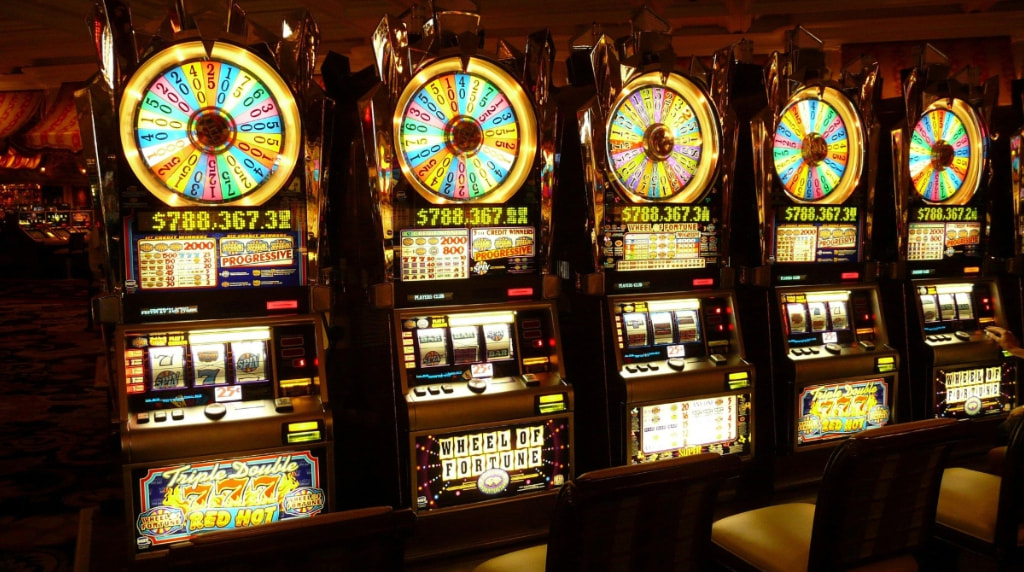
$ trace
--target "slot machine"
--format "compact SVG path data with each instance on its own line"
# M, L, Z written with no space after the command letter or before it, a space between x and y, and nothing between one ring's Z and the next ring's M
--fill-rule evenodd
M949 73L948 59L933 60L910 69L903 86L907 120L892 130L894 195L892 202L898 223L898 257L887 274L899 283L893 288L906 315L907 367L910 384L909 407L914 418L953 417L997 422L1018 402L1016 362L985 337L985 327L992 325L1008 326L998 268L988 260L993 237L989 236L994 196L989 184L991 172L988 119L997 97L998 78L990 78L982 87L963 83Z
M671 50L671 31L667 23L642 8L635 16L631 35L616 41L602 34L591 49L594 95L578 108L578 123L562 145L563 165L571 153L582 154L581 181L565 184L571 171L560 168L560 196L567 203L557 229L567 246L556 249L568 258L562 266L568 294L567 368L577 394L577 423L588 442L577 445L580 470L643 463L708 452L751 456L754 367L745 360L728 255L729 212L737 121L734 113L714 97L727 89L733 54L717 54L713 80L697 59L681 66Z
M380 461L362 500L369 503L375 483L383 503L412 508L420 518L406 549L409 560L544 534L548 511L560 486L573 475L573 392L564 377L556 302L558 279L550 273L551 202L554 189L548 110L553 50L547 31L531 35L525 54L500 40L497 55L483 51L479 14L431 7L423 22L411 11L396 19L386 15L373 36L379 81L358 101L367 169L354 174L362 180L351 187L358 194L349 225L365 246L344 248L354 256L345 265L358 268L367 295L353 315L353 362L363 369L351 378L365 380L349 392L365 391L378 414L358 418L355 448L378 436L381 442L369 448Z
M800 27L788 33L788 52L774 52L765 67L768 106L751 121L755 173L753 190L758 212L758 259L743 268L743 315L752 325L746 331L754 360L768 368L772 387L764 393L765 412L774 412L774 485L783 486L818 477L832 448L847 436L893 422L898 382L899 353L890 346L871 247L878 127L873 111L879 88L876 63L834 81L827 79L821 41Z
M92 20L103 71L78 97L92 174L100 189L113 291L97 300L96 313L108 328L114 414L120 434L129 551L134 559L145 559L202 534L312 517L333 510L333 422L324 373L324 312L329 303L317 259L324 194L322 161L332 105L310 81L317 26L308 16L285 22L296 34L272 44L233 4L224 30L193 18L177 3L149 50L135 51L137 32L124 6L115 1L97 3Z

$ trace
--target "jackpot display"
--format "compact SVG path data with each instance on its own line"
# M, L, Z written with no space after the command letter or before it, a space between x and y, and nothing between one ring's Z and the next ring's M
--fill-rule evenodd
M857 70L848 70L837 80L829 79L823 66L821 42L800 27L788 34L788 52L775 52L765 67L768 105L751 122L754 163L754 197L757 203L760 235L747 238L760 244L759 255L744 272L746 294L742 305L758 323L757 360L770 369L775 435L778 451L779 480L802 479L801 473L817 474L830 448L849 435L895 422L900 360L898 351L891 346L877 274L874 243L879 122L875 113L880 89L877 63L870 63Z
M903 91L907 117L892 129L896 216L902 231L897 238L898 256L889 275L900 282L908 318L908 368L912 382L920 383L914 394L922 396L908 406L917 418L941 417L997 419L1018 403L1016 362L984 337L987 326L1009 327L1001 277L988 261L998 249L994 242L1003 239L989 235L995 195L988 187L990 179L989 134L986 118L995 104L996 86L981 91L950 78L945 64L935 63L914 68Z
M99 183L112 289L96 306L112 340L111 375L121 439L127 519L136 558L208 532L249 527L333 511L333 425L326 382L324 313L329 309L318 252L326 199L320 177L329 141L325 125L334 103L298 72L316 52L294 43L315 40L315 23L308 18L285 22L297 34L270 51L250 49L258 39L235 34L211 37L180 23L165 23L159 49L136 51L129 13L100 1L92 18L101 63L133 56L117 69L106 68L80 96L91 113L83 121L92 145L92 166ZM276 49L303 54L290 67Z
M567 362L571 378L577 380L579 430L592 442L578 446L586 469L642 463L707 452L752 455L753 367L744 360L728 258L728 208L732 179L735 117L728 108L719 107L731 62L719 54L714 77L675 68L675 59L658 61L656 46L670 51L665 34L647 30L619 40L599 35L584 53L592 72L589 95L567 114L578 118L562 131L561 155L580 154L582 171L560 170L563 182L579 177L563 188L565 202L559 206L563 276L572 292L571 334ZM589 230L585 240L578 240L579 229ZM622 44L638 49L631 57Z

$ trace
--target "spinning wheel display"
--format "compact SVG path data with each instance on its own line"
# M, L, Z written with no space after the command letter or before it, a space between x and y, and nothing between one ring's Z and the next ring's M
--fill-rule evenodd
M192 41L170 46L145 62L127 84L120 108L121 136L126 159L141 183L152 193L169 205L194 204L252 206L262 204L287 183L296 163L300 145L300 119L295 101L287 85L270 65L244 48L221 42L214 43L209 54L201 41Z
M985 145L979 119L972 108L961 99L937 101L928 108L914 126L909 149L909 171L914 188L926 202L959 205L968 203L977 188L984 161Z
M702 90L686 78L672 74L664 83L659 72L641 75L621 92L614 103L607 124L606 152L613 180L635 201L658 201L691 203L700 197L716 172L719 153L719 130L717 118L709 99Z
M790 198L799 203L841 204L855 189L859 182L864 158L864 138L860 119L850 100L837 90L830 87L821 88L812 86L799 91L781 112L773 140L773 162L781 185Z
M536 152L536 120L531 103L522 87L502 68L483 59L470 58L464 69L461 58L450 58L428 65L413 77L399 98L394 119L394 137L398 144L398 162L406 178L421 195L434 204L454 202L503 202L514 194L530 174Z

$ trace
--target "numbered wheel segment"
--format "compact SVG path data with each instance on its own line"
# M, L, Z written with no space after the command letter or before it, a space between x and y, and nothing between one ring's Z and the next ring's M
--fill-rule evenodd
M394 121L395 139L398 143L398 160L405 177L419 193L435 204L465 201L492 203L503 202L515 193L529 174L536 152L536 121L530 101L522 88L506 71L485 60L471 57L464 70L460 58L449 58L429 65L419 72L406 87L399 99Z
M775 169L784 190L797 203L835 204L843 202L852 193L859 181L863 164L864 144L860 119L851 102L840 92L832 88L808 87L798 92L782 111L773 138L773 157Z
M719 153L719 122L709 99L701 89L684 77L673 74L663 83L661 73L648 73L637 78L620 93L613 105L606 128L606 153L612 179L633 201L693 202L700 197L716 172Z
M964 204L972 198L977 188L984 161L986 143L979 120L973 109L962 100L955 99L951 102L944 100L938 101L929 107L917 122L912 133L909 151L909 171L914 188L926 202L956 205Z
M200 41L173 45L146 61L128 83L120 107L122 141L126 159L138 178L152 193L171 206L186 203L210 204L259 205L268 199L287 182L295 166L299 149L300 123L296 103L286 84L272 67L249 51L231 44L215 43L209 55Z

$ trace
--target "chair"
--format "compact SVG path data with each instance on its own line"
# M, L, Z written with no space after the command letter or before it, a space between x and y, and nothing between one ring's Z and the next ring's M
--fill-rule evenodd
M254 570L320 570L325 571L354 570L397 571L403 568L405 538L411 531L416 517L410 509L394 510L386 505L324 514L308 518L286 520L257 527L196 536L186 543L172 545L161 559L156 557L140 562L145 570L208 570L250 572Z
M651 463L591 471L564 485L559 494L552 519L548 544L523 549L493 558L478 565L474 572L550 570L567 571L622 570L648 571L687 570L698 568L707 561L711 524L718 491L723 480L739 473L741 462L737 456L711 453Z
M1024 570L1024 422L1017 422L1010 432L1001 465L1001 475L957 467L945 469L941 486L936 517L936 537L957 547L987 556L1002 570Z
M712 531L713 551L724 565L737 569L788 572L852 570L918 570L918 561L931 537L941 477L951 445L962 436L962 427L953 419L929 419L868 430L848 438L833 451L826 465L815 504L794 502L769 506L740 513L715 521Z

